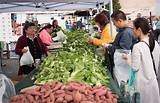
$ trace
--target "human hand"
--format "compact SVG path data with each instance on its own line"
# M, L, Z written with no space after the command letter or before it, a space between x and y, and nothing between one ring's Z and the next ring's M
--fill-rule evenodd
M123 59L128 60L128 55L125 53L123 53L122 56Z
M105 48L109 48L107 47L111 44L106 43L102 43L102 46Z
M93 42L93 37L88 37L87 42L90 44L94 43Z
M128 65L131 65L131 60L128 55L129 54L123 53L122 56L123 59L127 61Z
M28 51L28 47L24 47L22 50L22 53L26 53Z

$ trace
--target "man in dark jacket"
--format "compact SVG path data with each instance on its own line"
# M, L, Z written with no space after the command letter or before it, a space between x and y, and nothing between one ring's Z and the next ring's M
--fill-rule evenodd
M110 71L112 75L113 71L113 69L114 63L113 56L116 49L131 50L133 46L136 42L136 39L134 37L132 28L128 27L127 24L126 16L124 12L118 10L118 11L113 12L113 14L111 16L113 22L116 27L117 29L118 27L118 33L115 38L114 42L110 44L104 44L104 47L106 47L108 52L110 53L106 55L109 57L110 64L112 66L110 67L111 69Z

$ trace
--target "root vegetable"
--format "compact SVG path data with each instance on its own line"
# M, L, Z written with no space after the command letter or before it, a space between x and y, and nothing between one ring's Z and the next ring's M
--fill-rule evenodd
M82 101L79 103L94 103L96 102L88 101Z
M54 87L52 90L52 84L47 83L47 84L39 86L39 87L32 89L34 88L30 89L27 89L17 96L14 96L12 97L10 102L13 103L117 103L117 100L118 96L114 94L107 88L106 88L103 86L92 87L84 84L85 85L81 84L78 85L76 81L76 83L71 82L73 83L69 83L65 85L64 85L61 83L53 83ZM85 91L86 92L82 92L82 91L80 91L84 89ZM39 93L39 95L34 95L37 94L35 91ZM49 90L45 88L50 88ZM32 91L32 93L31 94L31 89ZM70 88L65 88L68 87ZM50 86L47 86L48 85Z
M54 93L51 93L50 96L50 98L52 102L53 103L55 102L55 98Z
M57 90L55 93L59 94L64 93L66 92L63 90Z
M48 97L52 92L52 90L50 90L46 92L44 96L44 98Z
M29 95L26 95L26 97L29 102L30 103L34 102L34 100L33 96Z
M96 93L97 96L101 96L105 95L107 91L106 90L102 90L97 92Z
M57 83L53 90L54 91L58 90L60 87L61 89L62 83Z
M55 103L63 103L64 98L62 97L58 97L60 98L57 98Z
M70 95L67 95L66 93L65 97L64 97L67 102L71 102L73 99L74 98Z
M58 94L54 96L57 98L63 97L62 98L67 94L63 93L62 94Z
M75 103L79 103L81 101L82 97L80 93L79 92L78 90L73 97L74 97L74 99Z
M21 93L25 93L31 95L36 95L40 96L42 94L40 92L35 90L36 89L28 89L24 91Z

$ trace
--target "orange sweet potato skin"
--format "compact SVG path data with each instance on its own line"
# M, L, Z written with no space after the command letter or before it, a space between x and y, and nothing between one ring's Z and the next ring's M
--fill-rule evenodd
M73 81L66 84L58 83L59 82L48 83L44 85L39 86L35 88L32 88L26 89L23 91L19 93L21 94L12 97L10 101L10 103L117 103L118 96L112 93L107 87L103 86L95 86L93 87L82 83L74 82Z

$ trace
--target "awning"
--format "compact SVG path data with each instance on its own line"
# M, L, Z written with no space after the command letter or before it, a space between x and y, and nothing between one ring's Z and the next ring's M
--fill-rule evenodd
M75 10L87 10L91 8L96 8L100 6L103 6L104 4L104 0L0 0L0 13L5 12L15 12L32 11L58 11ZM110 0L106 0L108 1ZM106 1L105 2L106 4Z

